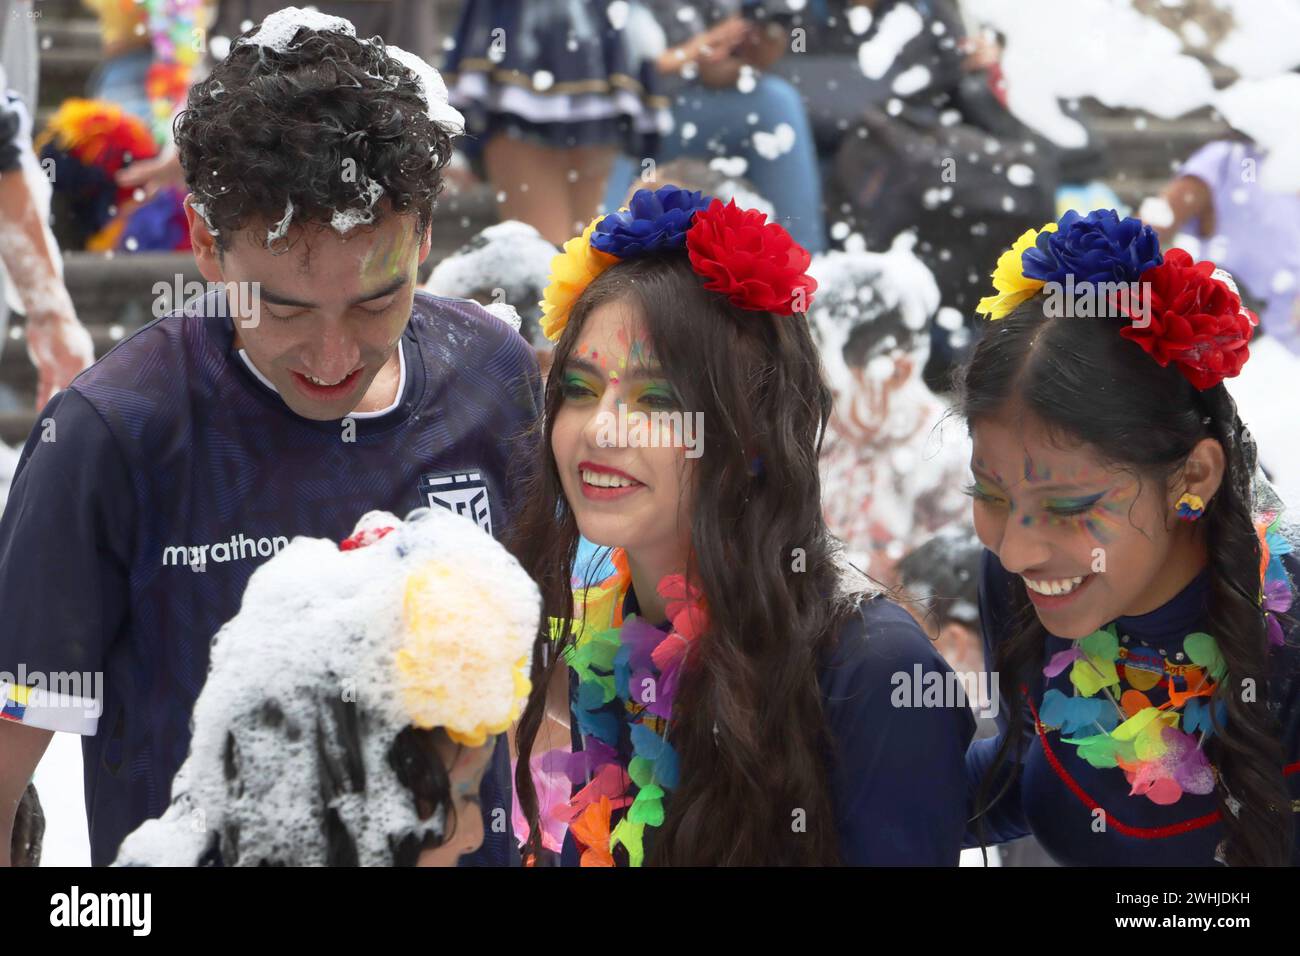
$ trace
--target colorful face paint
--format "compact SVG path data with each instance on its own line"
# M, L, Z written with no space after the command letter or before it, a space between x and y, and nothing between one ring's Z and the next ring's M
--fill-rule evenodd
M400 277L409 277L411 273L411 260L419 248L413 234L405 231L371 247L361 264L361 277L365 288L377 288Z
M631 560L642 554L646 560L673 564L690 551L692 487L690 462L702 449L702 430L696 426L697 414L674 411L665 415L663 405L676 400L675 391L655 362L639 318L625 303L615 301L598 304L587 317L572 351L558 371L564 396L551 425L551 450L564 494L581 533L596 544L625 547ZM679 438L672 429L673 418L690 425Z
M1087 445L1062 446L1058 431L1027 413L982 418L972 423L972 467L976 480L969 490L977 500L971 516L978 536L1009 574L1023 578L1026 598L1049 633L1067 639L1083 639L1116 617L1142 615L1154 610L1184 589L1205 564L1204 552L1173 517L1170 499L1162 482L1144 481L1130 469L1115 465Z
M1111 538L1120 513L1132 499L1132 494L1116 495L1117 488L1113 485L1095 493L1085 495L1045 497L1035 503L1031 497L1033 486L1047 485L1052 477L1052 469L1038 466L1027 454L1023 461L1023 478L1014 484L1028 486L1030 510L1025 514L1026 506L1002 490L1007 487L1003 478L996 470L990 470L981 458L974 459L973 470L986 472L990 481L978 479L964 490L966 494L988 505L1007 508L1009 514L1020 512L1018 522L1021 527L1082 527L1100 543L1104 544ZM1105 476L1086 471L1070 475L1070 484L1086 484L1092 481L1110 480Z

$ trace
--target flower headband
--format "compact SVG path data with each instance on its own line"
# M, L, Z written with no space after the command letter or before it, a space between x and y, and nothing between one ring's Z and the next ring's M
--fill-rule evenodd
M748 209L669 184L656 190L638 189L625 209L593 219L581 236L570 239L552 261L550 278L542 302L542 331L551 342L557 340L567 324L571 307L591 281L616 262L650 254L685 249L694 271L705 279L704 288L724 294L732 304L744 309L787 315L808 311L818 283L806 273L812 257L779 224L767 222L762 211Z
M1120 218L1114 210L1095 210L1083 217L1071 209L1057 222L1026 231L998 260L992 276L995 293L980 300L976 310L997 321L1054 282L1067 290L1104 287L1114 314L1133 320L1119 329L1121 335L1140 346L1163 368L1172 362L1197 390L1204 390L1238 374L1249 357L1248 345L1259 319L1243 306L1237 289L1228 273L1207 261L1195 262L1186 251L1176 248L1162 256L1155 230L1133 217ZM1142 295L1134 295L1133 286L1142 286Z

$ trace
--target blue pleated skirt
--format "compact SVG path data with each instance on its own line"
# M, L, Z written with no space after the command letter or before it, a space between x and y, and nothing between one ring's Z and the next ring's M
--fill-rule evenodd
M671 127L668 97L658 92L654 43L644 43L648 13L637 4L604 0L467 0L442 65L451 103L465 115L469 134L481 143L499 132L556 148L611 144L634 156L652 155L660 135Z

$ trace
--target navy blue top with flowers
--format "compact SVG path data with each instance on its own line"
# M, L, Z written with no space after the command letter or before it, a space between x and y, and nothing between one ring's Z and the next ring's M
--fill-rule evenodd
M1215 863L1216 849L1224 834L1220 823L1172 836L1150 839L1122 834L1113 827L1099 830L1096 815L1075 796L1050 765L1026 713L1027 749L1022 757L1022 776L992 809L985 820L987 841L994 845L1032 834L1055 861L1063 865L1209 866ZM1130 786L1121 769L1096 769L1080 757L1074 747L1060 742L1060 733L1048 730L1048 744L1065 769L1110 817L1135 828L1165 827L1213 813L1219 806L1216 794L1198 795L1186 792L1175 804L1161 806L1141 796L1129 796ZM1203 572L1169 602L1147 614L1118 618L1114 624L1128 653L1177 659L1187 634L1205 629L1206 601L1210 586L1208 572ZM1300 650L1294 628L1287 645L1271 647L1269 696L1281 725L1285 763L1300 761ZM993 668L998 644L1011 634L1011 589L1015 576L1006 571L994 554L984 552L980 588L980 609L987 662ZM966 758L972 800L1010 722L1005 699L997 716L1000 734L974 742ZM1029 684L1031 699L1041 712L1043 697L1049 688L1072 694L1068 668L1049 680L1038 671ZM1039 667L1076 643L1049 634ZM1300 580L1300 564L1289 554L1282 560L1293 580ZM1286 778L1293 801L1300 798L1300 773ZM979 845L974 826L967 833L966 846ZM1292 864L1300 865L1300 825ZM996 794L1005 778L1001 776L991 792Z
M964 755L975 730L970 706L895 706L899 681L950 684L951 670L906 610L882 597L867 599L845 623L819 675L832 751L827 760L841 859L847 865L957 865L966 816ZM624 765L632 759L633 747L624 703L616 697L607 707L609 715L621 723L617 752ZM571 833L566 833L560 864L578 866L578 848ZM623 608L628 616L638 611L634 592L630 592ZM571 709L576 712L578 683L570 672ZM648 858L655 830L647 827L645 847ZM583 749L575 718L573 751Z

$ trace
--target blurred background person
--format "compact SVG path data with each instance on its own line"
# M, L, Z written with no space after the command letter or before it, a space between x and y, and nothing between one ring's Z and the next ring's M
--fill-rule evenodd
M835 251L815 257L810 272L819 284L809 315L835 397L835 407L824 441L821 462L823 507L829 528L844 542L850 558L876 579L890 585L897 583L895 563L911 548L947 524L968 522L969 503L960 492L969 464L969 448L964 432L958 427L941 428L949 406L926 386L921 376L929 350L928 326L939 307L939 290L925 265L912 252L913 237L904 235L885 253Z
M646 0L663 35L665 45L654 61L666 93L672 97L673 128L653 155L623 155L616 161L606 193L605 209L611 211L620 207L620 197L631 187L672 181L652 178L646 160L663 163L682 157L716 159L737 175L744 175L773 206L776 218L803 247L814 253L827 249L821 181L814 139L801 94L788 80L765 69L784 54L790 37L781 25L757 18L757 4L732 0L691 3L680 0Z
M49 228L50 184L34 153L31 139L32 125L29 111L18 95L8 92L6 63L0 62L0 260L3 264L4 299L0 303L0 349L6 340L9 309L23 312L28 353L38 372L36 407L42 408L56 390L64 387L94 360L90 335L77 318L75 307L62 279L62 262L58 246ZM0 49L14 52L21 62L36 32L28 4L6 5L0 27ZM25 40L10 33L27 34Z
M644 39L654 24L640 3L623 0L531 0L527 4L502 0L466 0L442 67L452 104L466 115L468 133L477 142L461 145L478 153L496 194L500 217L524 221L557 246L583 229L598 210L613 159L619 150L646 156L671 122Z
M1144 203L1142 213L1158 231L1162 244L1178 244L1199 259L1211 259L1230 272L1252 308L1256 308L1264 332L1300 355L1300 193L1270 191L1260 180L1260 172L1268 154L1249 142L1221 140L1206 144L1186 160L1155 202Z

